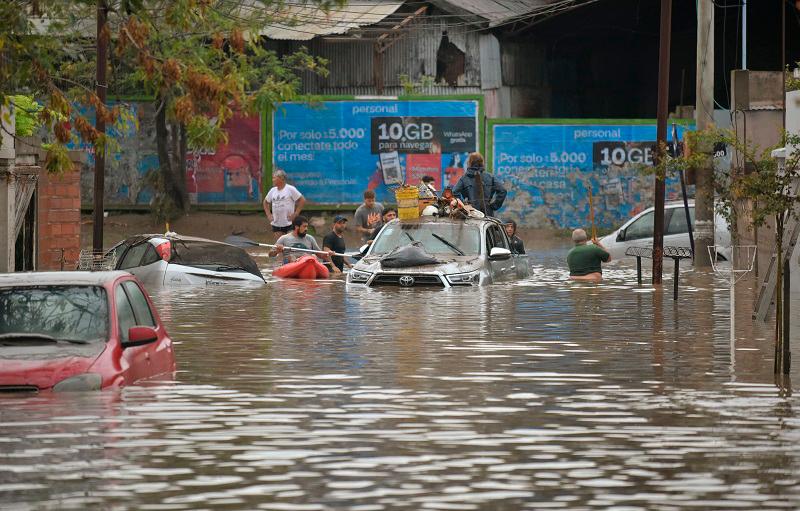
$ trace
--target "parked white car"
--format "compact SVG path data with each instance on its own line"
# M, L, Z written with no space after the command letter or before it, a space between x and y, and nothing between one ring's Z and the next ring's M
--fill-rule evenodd
M600 243L608 250L611 255L612 259L619 260L625 258L625 252L630 247L642 247L651 248L653 243L654 209L651 207L634 216L623 224L619 229L600 239ZM668 202L665 206L665 213L664 246L691 247L683 202ZM718 250L718 258L730 260L730 234L727 221L718 213L715 217L715 244L724 248ZM689 204L690 220L693 226L695 216L694 201L690 199Z
M106 258L116 260L114 269L127 271L137 277L145 286L156 285L222 285L236 283L247 283L264 284L265 280L252 257L242 249L226 243L205 239L178 235L174 233L139 235L123 240L107 252Z

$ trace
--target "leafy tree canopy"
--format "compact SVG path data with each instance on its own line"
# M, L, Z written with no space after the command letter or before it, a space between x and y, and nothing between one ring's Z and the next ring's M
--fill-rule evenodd
M306 71L325 73L325 61L308 54L304 49L294 54L282 56L266 49L259 35L264 28L276 23L290 25L296 21L283 0L105 0L109 20L102 34L109 44L108 94L131 94L153 96L170 119L186 127L187 142L190 148L212 147L227 140L222 125L237 111L256 112L276 102L293 98L297 93L300 73ZM58 171L70 166L65 145L77 136L94 145L96 151L104 151L110 141L80 112L91 106L109 125L125 117L124 106L104 104L95 92L95 47L97 2L88 0L4 0L0 5L0 95L7 104L11 95L23 94L35 97L42 107L35 115L47 127L51 138L46 143L48 171ZM323 11L346 0L306 0Z

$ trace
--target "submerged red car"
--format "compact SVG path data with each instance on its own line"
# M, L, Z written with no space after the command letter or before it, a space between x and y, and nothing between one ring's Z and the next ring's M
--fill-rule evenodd
M176 370L172 343L149 297L135 277L125 271L106 272L52 272L0 274L0 391L36 391L50 389L57 391L90 390L128 385L138 380Z

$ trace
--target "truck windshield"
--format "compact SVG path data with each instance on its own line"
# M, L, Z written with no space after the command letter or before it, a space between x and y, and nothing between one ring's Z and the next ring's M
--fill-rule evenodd
M79 341L103 341L107 339L109 319L107 299L105 289L99 286L86 286L55 285L47 286L0 288L0 336L10 337L14 334L28 335L30 334L62 340Z
M408 224L396 223L387 226L374 241L374 245L370 253L376 255L386 254L399 247L417 241L422 243L428 253L432 254L453 255L457 254L455 247L467 256L480 255L480 231L478 226L453 223L418 223Z

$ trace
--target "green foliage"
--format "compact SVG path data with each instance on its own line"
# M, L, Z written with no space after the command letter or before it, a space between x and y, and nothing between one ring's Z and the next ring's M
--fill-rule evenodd
M143 179L143 185L152 189L154 192L153 200L150 204L150 212L153 218L156 223L162 223L171 221L181 216L184 212L177 207L175 201L170 198L164 191L166 188L166 179L164 173L156 169L151 169L145 175Z
M10 96L10 102L14 104L15 124L15 131L17 136L26 137L33 135L42 125L41 120L37 117L42 108L32 97L23 95Z
M188 148L213 148L228 139L223 126L237 112L252 113L264 110L280 101L294 99L301 83L300 76L308 72L326 76L327 60L312 55L304 48L294 54L280 55L267 49L259 33L278 22L288 26L307 19L287 13L283 0L105 0L108 7L108 30L100 36L108 40L108 96L147 95L158 99L167 116L166 121L185 126ZM93 145L97 154L114 149L116 143L111 137L100 134L81 112L93 109L108 125L135 122L129 110L121 106L107 107L95 93L95 70L96 2L91 0L0 0L0 97L23 93L43 106L36 120L49 129L46 144L48 170L61 171L71 166L66 145L77 137ZM346 0L308 0L308 4L317 6L324 12L335 6L343 6ZM164 189L165 179L154 179L152 183L157 192ZM162 170L170 163L161 161Z
M419 81L415 81L406 74L400 74L398 76L401 85L406 95L411 95L415 93L423 91L430 88L436 84L434 76L428 75L424 75L420 76Z
M794 70L789 69L788 64L785 73L785 89L787 92L791 91L800 90L800 76L795 76L795 72L800 68L800 62L797 62Z
M49 173L60 174L67 170L71 170L73 165L69 157L69 152L67 148L64 144L54 143L46 143L41 146L46 151L45 168Z
M781 167L776 159L769 155L770 150L765 150L760 158L754 157L751 147L743 146L738 148L744 155L747 161L752 164L753 170L745 175L733 180L731 187L736 198L742 198L754 201L752 212L753 223L757 226L763 226L768 219L780 218L779 224L785 224L789 217L798 219L800 203L800 195L796 193L795 186L800 180L800 152L796 150L785 160L785 165ZM788 135L784 138L787 150L792 147L800 148L800 138L796 135ZM784 234L778 233L779 237Z
M193 149L215 148L220 144L227 143L228 139L227 134L222 130L220 130L216 119L210 119L203 117L195 117L190 120L186 127L187 131L187 141L189 149Z

